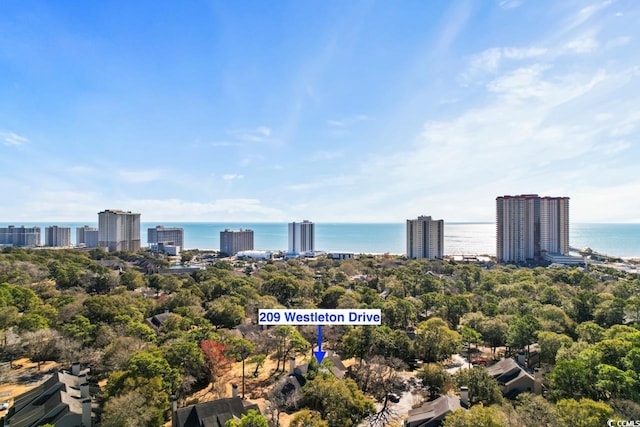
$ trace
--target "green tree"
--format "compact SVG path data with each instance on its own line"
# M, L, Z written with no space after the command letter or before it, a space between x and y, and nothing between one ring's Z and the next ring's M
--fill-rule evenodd
M161 350L163 355L171 367L179 369L182 381L177 391L178 398L184 398L189 394L193 392L193 387L194 383L203 383L207 378L207 367L203 353L197 343L190 341L178 341L162 347Z
M373 341L373 328L370 326L359 326L352 329L343 336L342 343L345 349L345 355L348 357L357 357L361 362L369 352Z
M529 393L520 393L515 400L515 407L519 422L522 427L545 427L558 425L557 420L557 416L555 406L541 396Z
M637 375L631 371L627 372L621 370L613 366L604 364L597 365L597 375L598 379L595 385L598 396L603 400L609 400L613 398L626 398L637 399L638 395L638 382L636 379Z
M592 344L596 343L600 341L604 338L604 328L592 321L582 323L576 327L576 332L579 338L580 339Z
M624 315L625 303L623 299L619 298L615 298L611 299L606 299L600 302L594 309L594 321L601 326L605 328L624 323Z
M471 310L471 305L467 296L461 295L449 295L444 297L444 305L441 310L444 319L448 321L452 328L457 329L460 319L463 315Z
M389 298L385 303L382 310L384 324L388 325L392 329L405 329L409 326L413 325L417 317L416 308L411 302L405 299L393 298Z
M162 379L162 388L168 395L172 394L178 387L181 381L179 372L176 368L172 368L159 350L146 350L135 354L128 360L127 373L128 377L151 379L156 377Z
M255 410L249 410L246 414L242 415L239 420L231 419L225 423L225 427L268 427L268 420L257 411Z
M557 409L559 425L569 425L579 427L601 427L607 425L607 421L613 417L613 409L605 403L601 402L597 402L590 399L583 398L578 401L574 399L564 399L557 402Z
M25 314L18 320L17 325L18 329L22 331L28 331L32 332L48 328L49 324L46 318L38 314Z
M205 316L214 326L224 328L232 328L243 323L245 316L245 311L243 306L239 302L237 298L233 297L223 296L210 303L209 303L207 312Z
M324 420L325 419L330 427L352 427L357 425L363 419L374 412L375 408L373 404L358 388L355 382L350 379L344 380L340 380L331 375L319 375L314 379L307 382L303 389L304 397L304 405L310 409L319 412Z
M145 282L144 277L140 272L130 269L122 273L119 278L120 280L120 285L125 286L129 290L134 290L145 286L146 282Z
M460 409L452 413L446 417L442 426L445 427L476 427L480 426L485 427L506 427L508 424L503 419L500 413L495 409L491 407L485 407L481 405L472 407L469 411Z
M457 387L467 386L469 393L469 404L481 403L488 405L502 402L502 393L496 380L489 375L485 368L473 368L471 369L461 369L456 372L454 376L454 382Z
M496 348L503 346L506 344L509 325L501 319L495 318L490 318L481 322L478 330L482 335L487 346L491 347L495 357Z
M0 306L0 330L8 329L12 326L16 325L20 319L19 312L17 308L13 306L8 306L4 307Z
M236 359L237 360L242 362L242 397L244 400L245 392L245 362L248 357L256 350L256 344L246 339L242 338L232 338L227 341L228 350L227 351L227 355Z
M439 318L432 318L417 325L416 332L415 347L417 355L427 362L436 362L444 360L448 358L457 351L461 339L459 334L449 328L446 322Z
M303 409L303 410L294 415L289 425L291 427L328 427L327 421L323 420L321 416L318 412L307 409Z
M325 290L323 294L322 299L318 306L322 308L333 309L337 308L340 298L346 293L346 289L340 286L331 286Z
M300 285L294 277L278 274L267 280L262 286L262 293L265 295L270 295L276 297L279 303L289 307L292 301L297 295L300 288Z
M460 333L462 340L466 343L467 349L469 367L471 367L472 361L472 344L478 345L481 341L482 337L480 333L472 328L468 326L464 326L460 329Z
M555 364L557 352L563 347L567 348L573 344L573 340L569 337L563 334L558 334L553 332L543 331L538 333L538 342L540 349L540 357L542 362L551 364Z
M446 391L452 384L451 376L441 364L437 363L429 363L424 365L417 374L417 377L422 381L422 385L426 388L430 399L434 399Z
M536 318L528 314L521 317L518 317L513 320L510 325L507 337L507 345L512 348L517 349L521 349L526 348L527 352L527 361L529 358L529 345L534 342L536 334L541 328L541 324Z
M276 371L280 368L280 362L282 362L282 370L286 369L286 363L289 357L305 350L309 348L310 344L298 331L298 330L288 325L277 326L275 330L275 334L277 342L277 355L279 356Z
M62 329L66 335L75 339L78 339L85 343L87 343L91 341L93 331L95 330L96 326L91 324L88 318L82 315L75 315L71 320L71 321L63 325Z
M559 360L551 373L547 376L550 381L550 386L554 397L559 398L574 396L578 397L593 396L592 385L587 371L588 367L584 361L580 360Z

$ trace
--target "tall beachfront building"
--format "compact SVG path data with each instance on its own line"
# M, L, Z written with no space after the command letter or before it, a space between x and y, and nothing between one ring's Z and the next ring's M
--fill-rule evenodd
M179 227L166 227L159 225L154 228L148 228L148 243L151 248L157 248L159 244L166 245L176 246L184 250L184 229Z
M416 219L406 221L406 239L407 257L412 259L429 258L427 259L443 258L444 250L444 223L443 219L437 220L432 219L431 216L420 216Z
M105 248L109 251L138 251L140 248L140 214L127 211L113 210L107 210L98 213L98 224L99 246Z
M305 220L302 222L293 222L288 224L288 254L303 254L307 252L313 252L315 249L315 223Z
M61 227L54 225L52 226L45 227L45 246L52 247L71 247L71 227Z
M0 245L4 245L22 247L32 247L39 246L41 241L41 231L40 227L24 227L26 226L17 227L10 225L7 227L0 227Z
M549 255L569 255L569 197L541 197L536 194L526 194L514 196L501 196L496 198L496 218L497 258L499 262L519 262L531 259L539 259Z
M80 247L91 248L97 248L99 240L99 232L98 228L86 225L82 227L76 227L76 245Z
M232 256L239 252L246 251L254 249L254 234L253 230L247 229L234 230L230 229L226 229L220 232L220 252L228 256Z

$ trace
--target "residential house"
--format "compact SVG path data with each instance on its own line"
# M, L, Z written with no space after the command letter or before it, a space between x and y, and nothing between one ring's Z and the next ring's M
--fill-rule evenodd
M48 378L35 388L16 397L4 420L4 427L25 427L38 426L44 424L53 424L57 427L92 427L93 423L91 394L87 378L88 369L81 371L79 364L74 363L70 372L53 370Z
M179 408L177 408L177 402L173 400L172 421L172 427L224 427L227 421L233 419L239 419L250 410L260 411L258 405L244 400L237 396L237 388L234 386L234 396L229 398L224 398Z
M488 373L498 382L501 388L503 395L508 398L513 398L519 394L525 392L533 393L535 388L535 381L534 376L529 373L519 364L514 360L510 358L506 358L487 368Z
M466 409L468 400L468 390L464 386L461 390L461 397L450 395L443 395L432 401L426 402L420 407L413 409L408 412L408 417L404 423L404 427L439 427L447 416L457 410L462 409Z

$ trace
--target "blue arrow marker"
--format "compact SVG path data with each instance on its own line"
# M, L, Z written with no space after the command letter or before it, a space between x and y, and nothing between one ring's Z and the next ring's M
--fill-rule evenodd
M321 363L325 356L326 352L322 350L322 327L320 324L318 327L318 351L313 352L315 356L319 363Z

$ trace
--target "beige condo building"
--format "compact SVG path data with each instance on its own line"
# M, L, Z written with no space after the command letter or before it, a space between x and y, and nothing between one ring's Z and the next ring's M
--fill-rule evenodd
M106 210L98 213L99 218L98 233L98 245L110 251L137 251L141 248L140 241L140 214L118 210Z
M444 223L443 219L435 220L430 216L420 216L416 219L406 221L406 239L407 257L410 259L417 259L426 258L428 259L443 258L444 252Z
M536 194L525 194L513 196L501 196L496 198L496 228L497 248L496 254L499 262L520 262L542 258L546 255L569 255L569 197L541 197Z

